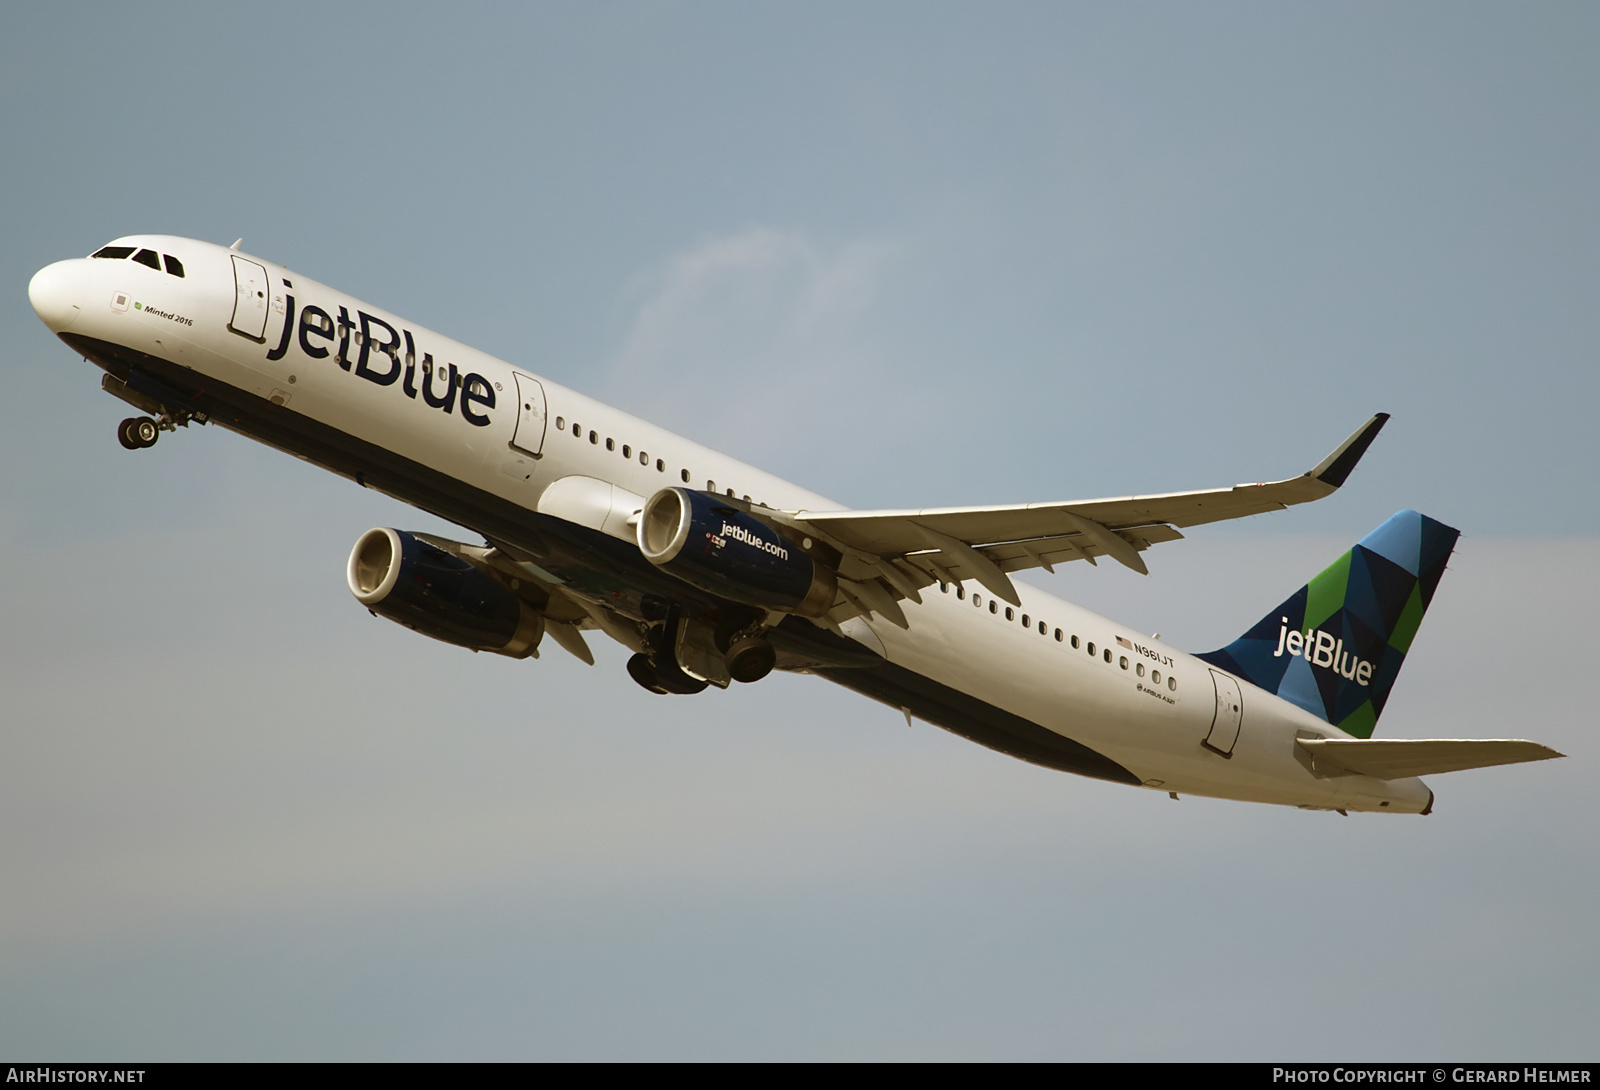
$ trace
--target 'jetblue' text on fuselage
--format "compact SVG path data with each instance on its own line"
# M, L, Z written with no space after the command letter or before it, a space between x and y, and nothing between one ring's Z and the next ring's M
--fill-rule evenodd
M353 374L382 387L399 383L403 395L414 400L420 395L424 403L449 415L459 404L460 416L475 427L488 426L491 418L485 410L494 409L496 401L493 383L473 371L462 375L454 363L437 366L431 353L423 352L419 374L417 348L410 330L397 331L389 322L358 309L354 322L345 306L339 306L337 319L317 305L305 305L296 320L294 296L286 295L283 331L279 345L267 353L268 360L282 360L294 338L301 352L312 361L332 357L344 371L352 371L350 344L353 336L358 348L353 364Z

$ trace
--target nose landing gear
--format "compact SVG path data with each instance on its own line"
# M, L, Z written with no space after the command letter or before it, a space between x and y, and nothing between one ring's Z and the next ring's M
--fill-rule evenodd
M112 374L105 374L101 384L103 390L148 415L124 419L118 426L117 433L119 441L124 448L132 450L154 446L161 432L187 426L192 421L204 425L208 419L204 413L188 408L175 408L145 391L154 381L147 376L139 379L139 390ZM137 377L137 371L129 379Z
M124 419L118 427L117 433L119 441L124 448L131 450L151 447L158 441L160 428L157 421L147 416Z
M147 448L155 445L162 431L174 431L179 427L187 427L190 420L205 424L206 417L199 413L163 411L158 417L143 416L124 419L118 426L117 433L120 444L130 450Z

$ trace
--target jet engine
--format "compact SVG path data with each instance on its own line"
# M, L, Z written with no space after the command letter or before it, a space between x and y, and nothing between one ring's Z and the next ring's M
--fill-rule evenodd
M533 654L544 632L544 617L490 573L414 534L389 528L374 528L356 542L348 562L347 578L350 591L370 610L425 635L459 646L521 658Z
M795 541L767 522L733 506L714 494L673 487L660 490L646 503L637 523L637 542L646 559L680 579L717 596L761 608L809 616L821 616L833 603L837 585L833 572L808 556L809 541Z

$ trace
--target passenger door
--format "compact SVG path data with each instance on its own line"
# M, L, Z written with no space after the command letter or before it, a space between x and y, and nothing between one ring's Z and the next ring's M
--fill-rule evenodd
M1216 708L1211 729L1203 745L1224 756L1231 756L1242 725L1242 695L1237 680L1212 669L1211 674L1216 694Z
M546 404L542 385L531 376L514 371L513 375L518 395L518 408L515 431L510 444L513 448L534 456L540 456L546 429Z
M232 331L260 343L265 343L264 333L268 314L268 297L269 283L266 271L262 265L238 255L232 255L236 285L236 298L234 311L228 327Z

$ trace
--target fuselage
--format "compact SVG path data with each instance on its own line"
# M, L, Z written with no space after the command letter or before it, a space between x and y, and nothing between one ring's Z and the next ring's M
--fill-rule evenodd
M652 494L669 485L724 494L780 511L838 511L840 504L260 258L192 239L140 235L115 241L129 255L61 261L38 272L29 289L35 308L54 333L120 381L158 401L180 401L201 417L320 464L520 551L592 608L602 630L608 617L635 621L650 596L715 605L643 560L631 520ZM1021 583L1019 607L997 599L975 583L924 589L921 604L906 604L907 629L868 614L832 633L794 616L783 623L798 639L851 640L873 665L839 665L824 649L804 668L971 739L1037 763L1166 791L1327 809L1426 812L1432 795L1420 780L1316 775L1296 750L1296 736L1347 737L1316 716L1184 652Z

